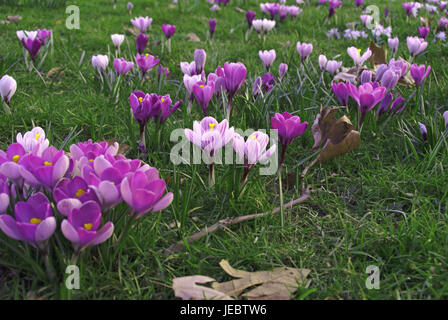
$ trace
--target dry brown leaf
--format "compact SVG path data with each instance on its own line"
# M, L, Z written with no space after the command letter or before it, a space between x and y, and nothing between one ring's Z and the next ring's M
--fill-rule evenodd
M369 59L370 63L372 66L384 64L387 64L386 57L386 53L384 49L383 48L376 45L372 40L369 47L372 52L372 54L370 58Z
M429 18L421 17L420 18L420 22L421 26L430 27L430 20Z
M22 17L17 15L18 16L7 16L7 19L8 21L16 23L22 20Z
M354 128L349 118L344 115L342 118L337 119L335 115L336 111L345 107L324 107L321 111L317 116L312 126L312 131L315 141L313 148L315 150L321 146L325 146L328 140L334 144L338 144L342 142L350 131L354 129Z
M320 153L318 157L321 163L332 159L336 157L349 152L359 147L360 145L360 135L359 131L351 130L345 138L341 143L335 145L330 140L328 143Z
M298 284L308 285L310 283L304 281L310 272L310 269L298 269L286 267L275 268L271 271L265 271L249 272L232 268L227 260L221 260L220 265L223 270L228 274L238 279L220 283L216 282L211 283L213 288L230 296L238 296L242 294L244 290L254 286L259 285L242 296L250 300L260 299L267 300L286 300L290 299L290 295L297 289Z
M130 28L123 24L123 26L122 24L124 30L129 33L135 36L138 36L140 32L137 28L134 27Z
M64 75L64 72L62 68L60 67L53 67L47 72L46 77L50 79L54 79L58 78L63 75Z
M122 154L124 155L130 150L130 146L128 144L122 143L120 144L119 145L118 154ZM114 138L106 140L106 141L110 147L112 145L116 142L118 142L118 139Z
M209 299L218 300L234 300L227 295L223 293L207 287L197 285L197 283L203 284L215 281L215 279L204 276L196 275L194 276L190 276L184 277L174 278L172 287L174 291L176 297L182 298L184 300L205 300L203 299L211 300Z
M199 37L194 33L190 33L185 36L187 37L189 41L195 42L199 42L201 41Z

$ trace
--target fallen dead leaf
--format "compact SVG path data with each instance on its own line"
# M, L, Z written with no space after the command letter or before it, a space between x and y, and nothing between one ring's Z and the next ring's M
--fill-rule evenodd
M187 37L189 41L195 42L199 42L201 41L199 37L194 33L190 33L185 36Z
M330 140L325 147L320 153L318 157L319 157L320 162L324 162L332 159L336 157L349 152L359 147L361 142L360 135L359 131L351 130L345 138L341 143L335 145Z
M130 146L128 144L122 143L120 144L119 145L118 154L122 154L124 155L130 150ZM114 144L114 143L119 141L117 140L119 139L114 138L106 140L109 146Z
M336 118L335 114L337 110L344 108L345 107L324 107L321 111L317 116L312 126L312 131L315 141L313 148L315 150L322 146L325 146L329 139L334 145L338 144L343 141L349 132L354 129L353 125L348 117L344 115L344 116L338 119Z
M249 272L232 268L227 260L221 260L220 265L223 270L228 274L238 279L220 283L214 281L211 286L216 290L232 296L238 296L242 294L244 290L257 285L259 286L242 295L250 300L288 300L293 292L297 289L298 284L309 285L309 282L304 282L310 271L309 269L298 269L286 267L275 268L271 271L265 271Z
M372 40L369 47L372 52L372 54L369 60L372 66L380 65L383 64L387 64L386 56L386 52L383 48L376 45Z
M127 32L135 36L138 36L140 32L139 31L138 29L134 27L130 28L127 26L123 24L122 25L123 29Z
M7 19L8 21L16 23L22 20L22 17L17 15L18 16L7 16Z
M204 276L196 275L194 276L190 276L184 277L174 278L172 287L176 296L184 300L205 300L203 299L211 300L209 299L218 300L233 300L232 298L225 294L216 290L206 287L197 285L197 283L203 284L215 281L215 279Z

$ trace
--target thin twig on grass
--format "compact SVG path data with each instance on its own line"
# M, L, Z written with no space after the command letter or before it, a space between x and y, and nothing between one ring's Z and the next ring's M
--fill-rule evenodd
M167 255L177 251L182 251L186 249L185 243L189 244L209 234L218 230L224 229L231 225L234 225L242 222L247 221L266 216L280 212L280 207L276 207L274 210L262 213L254 214L231 218L229 217L219 221L211 226L210 227L206 227L199 232L187 238L183 241L178 242L170 246L170 247L163 253ZM315 193L317 191L308 189L304 190L300 197L285 204L284 207L285 209L290 208L297 204L304 202L310 199L311 193Z

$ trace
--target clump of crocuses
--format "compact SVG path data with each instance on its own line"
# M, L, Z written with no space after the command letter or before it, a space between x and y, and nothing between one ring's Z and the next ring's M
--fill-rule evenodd
M172 107L172 102L170 95L160 96L154 93L147 94L142 91L134 91L129 98L131 109L135 119L139 123L140 129L139 151L146 153L145 130L148 121L152 118L157 125L163 124L168 117L170 115L182 105L182 101L177 101Z
M10 238L23 242L41 251L48 277L56 282L58 277L51 261L62 258L60 263L64 263L68 258L63 256L67 250L64 238L74 247L72 263L76 263L79 255L89 247L101 244L110 238L115 230L112 211L120 203L125 202L129 205L126 231L139 218L148 213L162 210L169 206L173 198L173 194L166 191L166 182L159 178L157 169L153 168L137 159L129 159L118 153L119 147L118 143L84 141L70 146L70 154L51 146L43 128L37 127L22 135L18 134L15 141L7 147L6 151L0 150L0 230ZM38 262L32 265L43 274L43 270ZM116 250L112 244L111 249L117 251L121 246L119 242ZM17 246L14 251L21 252L21 246ZM163 121L163 114L156 121ZM120 242L124 238L121 231ZM30 255L31 260L35 255Z

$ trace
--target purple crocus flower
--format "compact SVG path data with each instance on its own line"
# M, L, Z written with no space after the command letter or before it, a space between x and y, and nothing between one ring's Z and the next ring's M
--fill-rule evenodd
M214 17L213 19L210 19L209 22L210 38L211 39L212 39L216 29L217 21Z
M304 62L302 61L306 60L313 50L313 45L309 43L305 43L297 42L296 48L301 58L301 62Z
M128 2L126 7L129 12L130 14L134 6L132 2Z
M206 61L206 53L204 49L196 49L194 53L194 60L196 68L196 74L200 75L204 69Z
M391 106L390 111L392 114L396 114L399 113L404 109L405 105L405 100L403 97L399 96L392 102Z
M136 57L137 64L139 68L140 68L142 72L142 76L144 76L148 70L152 69L155 66L160 62L160 59L156 58L153 56L149 54L143 55L137 54Z
M256 13L253 11L246 11L246 20L250 29L251 25L252 27L252 21L254 20Z
M7 178L21 188L23 185L23 178L21 175L19 170L22 165L25 158L27 154L24 148L21 144L17 143L13 143L7 148L6 152L0 150L0 174Z
M268 91L272 90L272 89L274 85L276 81L277 83L277 78L272 74L268 72L268 73L263 74L261 78L262 79L263 89L263 93L267 93Z
M175 111L181 106L183 102L182 100L178 101L171 107L172 103L172 101L169 94L164 96L159 97L160 99L160 109L161 109L160 113L158 117L154 117L154 121L159 123L161 124Z
M448 110L443 113L443 117L445 121L445 127L447 127L448 129Z
M10 100L16 91L17 87L17 83L15 79L12 77L8 75L4 75L0 80L0 96L5 103L9 105L10 104Z
M425 125L426 124L424 124L420 122L418 122L419 128L422 135L424 141L428 140L427 139L427 129Z
M37 36L41 41L43 46L44 45L45 45L47 39L51 36L52 30L42 29L37 29Z
M148 28L151 24L153 19L146 16L147 17L137 17L133 19L131 19L131 22L135 27L139 29L141 33L144 33Z
M196 75L196 65L194 61L190 62L192 63L184 62L180 62L180 67L183 74L186 75L191 76Z
M389 14L389 9L387 8L384 9L384 14L385 18L387 18Z
M281 63L279 66L279 78L282 79L286 73L288 69L288 65L284 63Z
M408 2L406 3L402 3L402 7L406 10L406 15L409 17L412 13L413 7L414 9L415 3L413 2Z
M125 75L133 68L134 64L133 62L129 62L127 61L123 58L115 58L113 64L115 70L118 75Z
M293 139L303 134L308 126L308 122L301 122L300 116L293 116L289 112L277 113L271 119L271 128L278 130L279 139L282 146L282 151L280 163L280 167L282 166L287 146L293 141Z
M45 252L46 242L53 234L56 229L56 220L53 216L50 202L44 194L40 192L34 194L25 202L21 201L16 203L14 210L15 218L5 214L0 216L0 229L9 237L13 239L27 242L31 245Z
M369 70L364 70L361 74L360 78L361 82L361 84L365 84L366 83L371 82L372 78L372 72Z
M399 40L398 37L394 37L396 38L389 38L388 40L388 44L390 49L393 53L397 52L399 44Z
M9 184L5 181L2 179L0 179L0 214L2 214L6 212L9 206L10 201L9 190Z
M160 102L159 97L155 94L146 94L141 91L134 91L130 96L130 103L132 111L136 120L141 126L145 126L148 120L152 117L157 117L160 112Z
M54 147L50 145L42 154L42 156L37 156L33 154L29 154L24 157L23 160L22 166L19 167L19 171L25 182L32 186L42 185L50 189L52 189L62 177L63 178L69 168L70 162L69 158L65 155L63 150L58 150Z
M355 0L354 3L357 7L359 7L363 5L364 1L362 0Z
M349 92L352 97L358 104L361 114L360 126L362 129L363 122L366 114L380 102L384 97L386 93L387 89L384 87L380 86L376 83L366 83L359 86L358 88L352 84L348 83Z
M259 51L259 56L262 61L264 64L268 72L270 67L275 60L276 58L276 53L274 49L270 50Z
M439 21L439 28L443 30L447 30L446 29L448 25L448 19L445 17L441 17Z
M428 44L424 40L424 39L417 37L407 37L407 45L410 52L411 56L414 56L420 53L425 50Z
M418 31L421 38L425 39L429 33L430 32L430 28L425 26L420 26L422 27L418 27Z
M389 93L386 94L379 105L377 113L377 117L378 119L382 116L381 115L388 111L388 109L391 103L393 98L393 94L389 92Z
M53 197L57 204L58 211L62 214L66 216L71 212L73 208L78 208L84 203L88 201L95 201L99 203L99 200L93 189L89 187L87 183L81 176L76 176L72 179L64 178L59 181L56 185L53 191Z
M249 136L246 141L237 133L234 134L233 141L233 147L240 159L244 159L244 173L241 182L242 185L246 182L249 172L257 163L265 163L276 151L276 144L272 145L267 151L266 149L269 142L269 136L261 131L256 131Z
M229 119L231 110L233 97L242 85L246 78L247 70L244 64L240 62L235 63L231 63L225 62L224 67L224 71L225 87L227 91L228 95L228 101L227 116Z
M419 86L428 75L429 74L431 70L431 66L428 66L427 70L425 65L422 65L418 66L417 64L413 64L410 69L410 71L411 75L415 82L416 86Z
M166 38L169 39L173 36L176 30L176 26L174 25L166 24L162 24L161 28L164 33Z
M342 1L338 0L329 0L329 16L327 17L331 18L334 15L337 8L342 5Z
M255 98L260 93L262 84L262 79L261 77L257 77L254 81L252 88L252 93Z
M397 84L401 76L401 74L396 72L394 69L390 68L384 72L381 78L381 85L385 87L386 87L387 90L392 90Z
M108 222L99 229L101 222L101 209L97 202L93 201L89 201L84 203L83 203L81 207L73 209L68 215L67 219L62 221L61 226L61 230L65 238L72 242L75 251L78 252L85 248L103 243L105 241L113 234L114 226L111 222Z
M34 61L39 51L42 44L42 41L37 37L34 38L28 37L21 39L23 47L29 52L30 56L30 58Z
M208 107L209 103L213 96L215 89L214 81L213 83L212 81L207 84L204 82L200 81L193 85L193 93L195 97L202 109L205 117L208 113Z
M169 192L164 195L166 188L166 184L164 180L159 178L158 172L155 168L151 168L144 172L138 171L124 178L120 188L123 199L132 209L136 216L138 218L149 212L156 212L164 209L170 205L173 199L173 193Z
M346 106L348 105L349 92L349 88L347 83L342 82L336 83L333 82L332 85L332 90L335 95L337 99L341 105Z
M144 34L145 33L140 33L137 37L136 41L136 45L138 53L141 54L143 53L148 43L149 39L148 35Z

